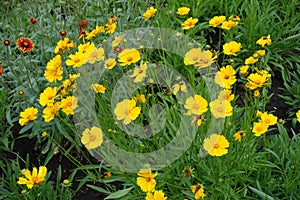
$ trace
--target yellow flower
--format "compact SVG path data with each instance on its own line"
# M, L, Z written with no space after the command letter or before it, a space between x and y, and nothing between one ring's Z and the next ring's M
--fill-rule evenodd
M184 107L188 110L187 115L195 114L196 115L201 115L205 112L207 111L208 102L200 95L195 95L193 98L192 96L188 98L187 97Z
M166 200L167 198L166 196L165 198L163 191L161 190L155 190L153 194L149 192L147 194L145 198L145 200Z
M299 123L300 121L300 110L298 110L296 114L297 120Z
M213 18L209 20L209 25L213 27L216 27L221 24L226 20L226 17L224 16L214 16Z
M78 107L78 101L76 97L72 96L70 96L66 97L67 98L61 100L61 104L60 107L61 107L63 112L68 115L72 115L74 114L74 110Z
M89 40L95 37L100 34L100 33L105 32L104 26L96 26L96 28L91 31L91 32L87 34L86 39Z
M39 103L43 106L48 105L50 106L53 105L55 99L57 94L57 87L51 88L52 87L47 87L40 95Z
M265 52L267 51L263 50L257 50L256 52L260 57L264 57L265 56Z
M106 69L112 69L116 64L116 60L113 58L108 58L106 61L105 59L104 66Z
M205 196L204 190L202 186L203 185L192 185L190 188L193 193L195 194L195 199L197 200L201 198L203 199Z
M105 32L105 33L110 34L114 33L117 27L117 23L108 23L104 26Z
M77 52L74 54L69 55L69 59L66 60L66 65L69 66L73 66L73 68L78 68L82 66L86 61L86 55L83 53L81 52Z
M145 63L142 61L141 60L140 67L141 68L135 68L133 74L129 77L135 77L134 83L143 82L141 81L145 78L143 77L146 77L147 63Z
M125 99L117 104L115 110L114 108L114 113L116 116L118 121L119 120L125 120L122 122L126 125L130 123L130 122L134 120L139 116L141 109L141 107L136 107L136 102L135 100L131 100Z
M195 115L192 120L191 123L192 126L197 120L197 127L201 126L203 119L204 121L204 116L202 115Z
M234 94L231 94L231 90L226 89L221 91L220 92L218 96L218 99L221 101L229 101L229 102L233 100L234 98Z
M232 55L237 56L237 54L236 53L240 51L242 47L241 43L239 43L235 41L230 41L232 42L226 43L223 45L223 50L224 54L228 55Z
M48 135L47 132L43 131L45 132L42 132L42 137L46 137Z
M228 20L236 22L240 22L240 17L239 17L236 15L231 15L228 19Z
M268 128L268 125L264 124L266 123L260 122L255 122L253 127L252 131L254 134L254 135L258 137L263 134L267 132Z
M107 175L104 175L104 178L108 178L112 176L112 173L109 171L105 173Z
M187 15L189 13L190 9L190 8L185 7L182 7L178 8L178 9L176 13L181 16Z
M113 41L112 42L112 47L115 47L119 45L122 40L124 36L122 35L118 35L120 36L115 36Z
M268 84L268 76L267 74L263 74L261 75L257 73L253 73L249 75L247 79L248 79L248 82L246 83L246 87L252 90L254 90L259 87L263 87L263 86Z
M248 65L245 65L241 67L240 70L240 74L244 74L242 75L247 74L249 67Z
M257 110L256 112L256 116L259 117L261 117L263 113L261 111Z
M24 126L27 122L35 120L37 117L38 109L33 107L28 107L30 108L27 108L22 112L20 114L19 124L22 126Z
M24 177L19 177L19 179L17 183L21 185L22 184L26 184L27 188L31 189L32 187L36 185L40 185L44 180L47 173L47 168L44 166L40 166L38 172L36 167L33 168L32 173L27 169L22 171L22 175L26 176Z
M96 93L100 93L104 94L106 89L103 85L99 84L92 84L92 88Z
M233 108L230 103L229 101L222 101L218 99L215 100L210 102L209 104L212 115L216 118L225 118L227 116L231 116L232 114Z
M133 99L134 100L137 102L145 103L146 101L145 95L143 94L138 94L134 96Z
M73 49L71 48L75 48L75 43L71 40L68 38L64 38L64 40L62 40L58 41L56 46L54 50L54 53L57 54L63 53L63 51Z
M214 156L221 156L227 154L228 152L229 143L227 139L222 135L219 135L214 133L212 134L211 134L209 138L205 138L204 141L203 148L207 151L209 155Z
M78 47L78 52L85 54L85 53L89 53L96 48L94 43L92 42L86 42L88 43L80 44Z
M231 65L227 65L226 67L223 67L216 73L215 78L215 83L216 83L220 86L226 89L230 89L231 85L232 85L236 82L235 71Z
M143 192L151 192L155 190L156 182L154 178L156 177L158 173L152 174L152 173L151 169L141 169L138 174L139 177L138 177L136 181L138 186L140 187Z
M180 81L179 83L175 84L172 86L173 90L173 94L175 95L179 92L177 91L187 92L187 90L186 85L184 81Z
M245 136L245 131L243 130L239 130L241 131L236 132L234 135L235 140L239 142L241 142L242 137Z
M139 61L140 59L140 52L138 50L134 49L124 49L118 56L118 61L121 63L120 66L130 65Z
M194 27L195 25L198 21L198 19L197 18L193 18L191 17L189 18L185 21L182 23L182 28L183 30L187 30Z
M254 90L253 96L255 97L259 97L260 95L260 91L258 90Z
M47 63L46 69L44 73L45 78L50 82L56 82L58 80L62 80L63 76L62 78L63 71L61 66L62 62L61 57L60 55L57 55Z
M229 30L234 27L238 25L238 22L237 22L230 20L228 21L223 21L221 27L222 29Z
M147 21L148 20L156 14L157 11L158 10L153 7L151 7L143 14L144 20L145 21Z
M269 113L265 112L259 117L261 118L261 122L262 122L268 126L275 125L277 122L277 117L272 114L267 114Z
M262 46L263 47L266 45L271 45L272 43L270 36L270 35L266 36L262 36L258 41L257 39L256 44L258 44Z
M94 63L99 61L104 60L104 49L100 47L101 48L95 48L90 52L89 53L86 59L87 59L86 61L91 64L95 64Z
M245 64L247 65L251 64L255 64L258 60L259 59L256 59L252 56L251 56L245 60Z
M210 51L206 51L202 52L200 48L194 48L190 50L185 54L184 60L184 64L187 65L194 65L200 68L204 68L209 66L213 63L215 58L212 57L212 53Z
M101 145L103 141L103 136L101 128L99 128L94 126L90 129L87 128L83 131L81 139L81 143L88 149L93 149L98 147L101 146Z
M43 117L45 122L49 122L54 119L55 116L58 111L59 111L60 107L60 103L58 102L57 101L54 105L50 105L50 106L48 105L45 109L44 107L43 113Z

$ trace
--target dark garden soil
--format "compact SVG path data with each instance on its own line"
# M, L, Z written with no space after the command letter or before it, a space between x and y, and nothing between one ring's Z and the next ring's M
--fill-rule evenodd
M275 73L275 75L272 79L272 87L269 92L273 95L270 101L266 107L267 111L271 111L280 119L286 119L287 115L288 105L286 105L283 99L277 95L284 93L279 88L283 86L283 82L280 73ZM33 149L36 143L36 139L21 138L15 140L15 147L13 151L25 160L28 154L30 158L30 166L39 166L44 163L45 157L41 156L39 149ZM68 177L77 166L74 164L63 155L59 152L54 155L47 165L48 170L52 172L50 179L56 182L56 178L59 165L61 166L62 170L62 177L61 181L68 178ZM73 199L77 200L94 199L103 199L106 197L104 195L96 191L85 186L83 186L77 193ZM74 180L71 186L74 189L76 189L80 180L86 176L83 172L79 171L75 176ZM72 156L76 158L80 163L85 164L91 164L87 162L87 160L83 159L81 155L74 151L75 152L71 152ZM12 159L19 159L13 154L5 152L1 152L1 156L5 159L5 158ZM19 135L20 126L16 125L12 130L16 139ZM288 131L291 137L290 127L291 129L291 122L287 120L284 124ZM243 98L243 86L238 86L237 90L240 94L240 98ZM89 160L94 164L100 164L90 155ZM22 169L26 165L20 160L19 162ZM89 184L96 185L101 187L101 184L97 183L87 183ZM270 134L275 134L278 132L275 128ZM237 104L241 104L243 102L238 100ZM118 188L118 185L115 186Z

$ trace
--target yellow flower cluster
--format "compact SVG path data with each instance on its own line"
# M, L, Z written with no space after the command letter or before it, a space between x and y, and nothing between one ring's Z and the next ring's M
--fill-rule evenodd
M188 51L185 55L184 60L184 64L187 65L192 65L196 66L200 68L205 68L211 66L216 58L217 57L214 57L211 51L207 50L208 51L203 51L199 48L192 48L192 49Z
M220 24L222 29L229 30L236 26L237 26L240 21L240 18L236 15L232 15L227 19L229 20L226 20L226 16L215 16L211 19L209 21L209 25L213 27L218 27Z
M254 135L258 137L263 134L266 133L269 127L270 126L275 125L277 122L277 117L272 114L269 114L266 112L263 113L259 111L258 110L257 115L260 118L258 122L254 122L253 128L252 131L254 134Z
M32 173L27 169L23 170L22 171L22 175L26 177L20 177L18 181L18 184L23 185L23 184L27 186L28 189L32 189L33 186L37 186L41 184L45 179L45 177L47 173L47 168L44 166L40 166L38 171L36 167L33 168Z

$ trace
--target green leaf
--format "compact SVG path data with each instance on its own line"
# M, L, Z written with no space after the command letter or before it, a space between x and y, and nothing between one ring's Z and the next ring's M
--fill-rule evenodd
M248 186L250 189L251 190L256 194L263 199L272 200L274 200L274 198L261 191L254 188L250 186Z
M112 193L103 200L112 199L117 199L122 197L129 193L133 188L134 187L130 187L130 188L125 189L117 191L117 192Z
M110 194L110 192L100 187L93 185L87 184L87 188L88 187L97 191L101 193L108 194Z

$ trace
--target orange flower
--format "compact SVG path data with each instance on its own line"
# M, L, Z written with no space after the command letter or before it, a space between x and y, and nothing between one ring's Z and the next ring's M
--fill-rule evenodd
M25 53L30 51L34 49L34 43L28 38L19 38L17 41L18 48L22 51L25 52Z

